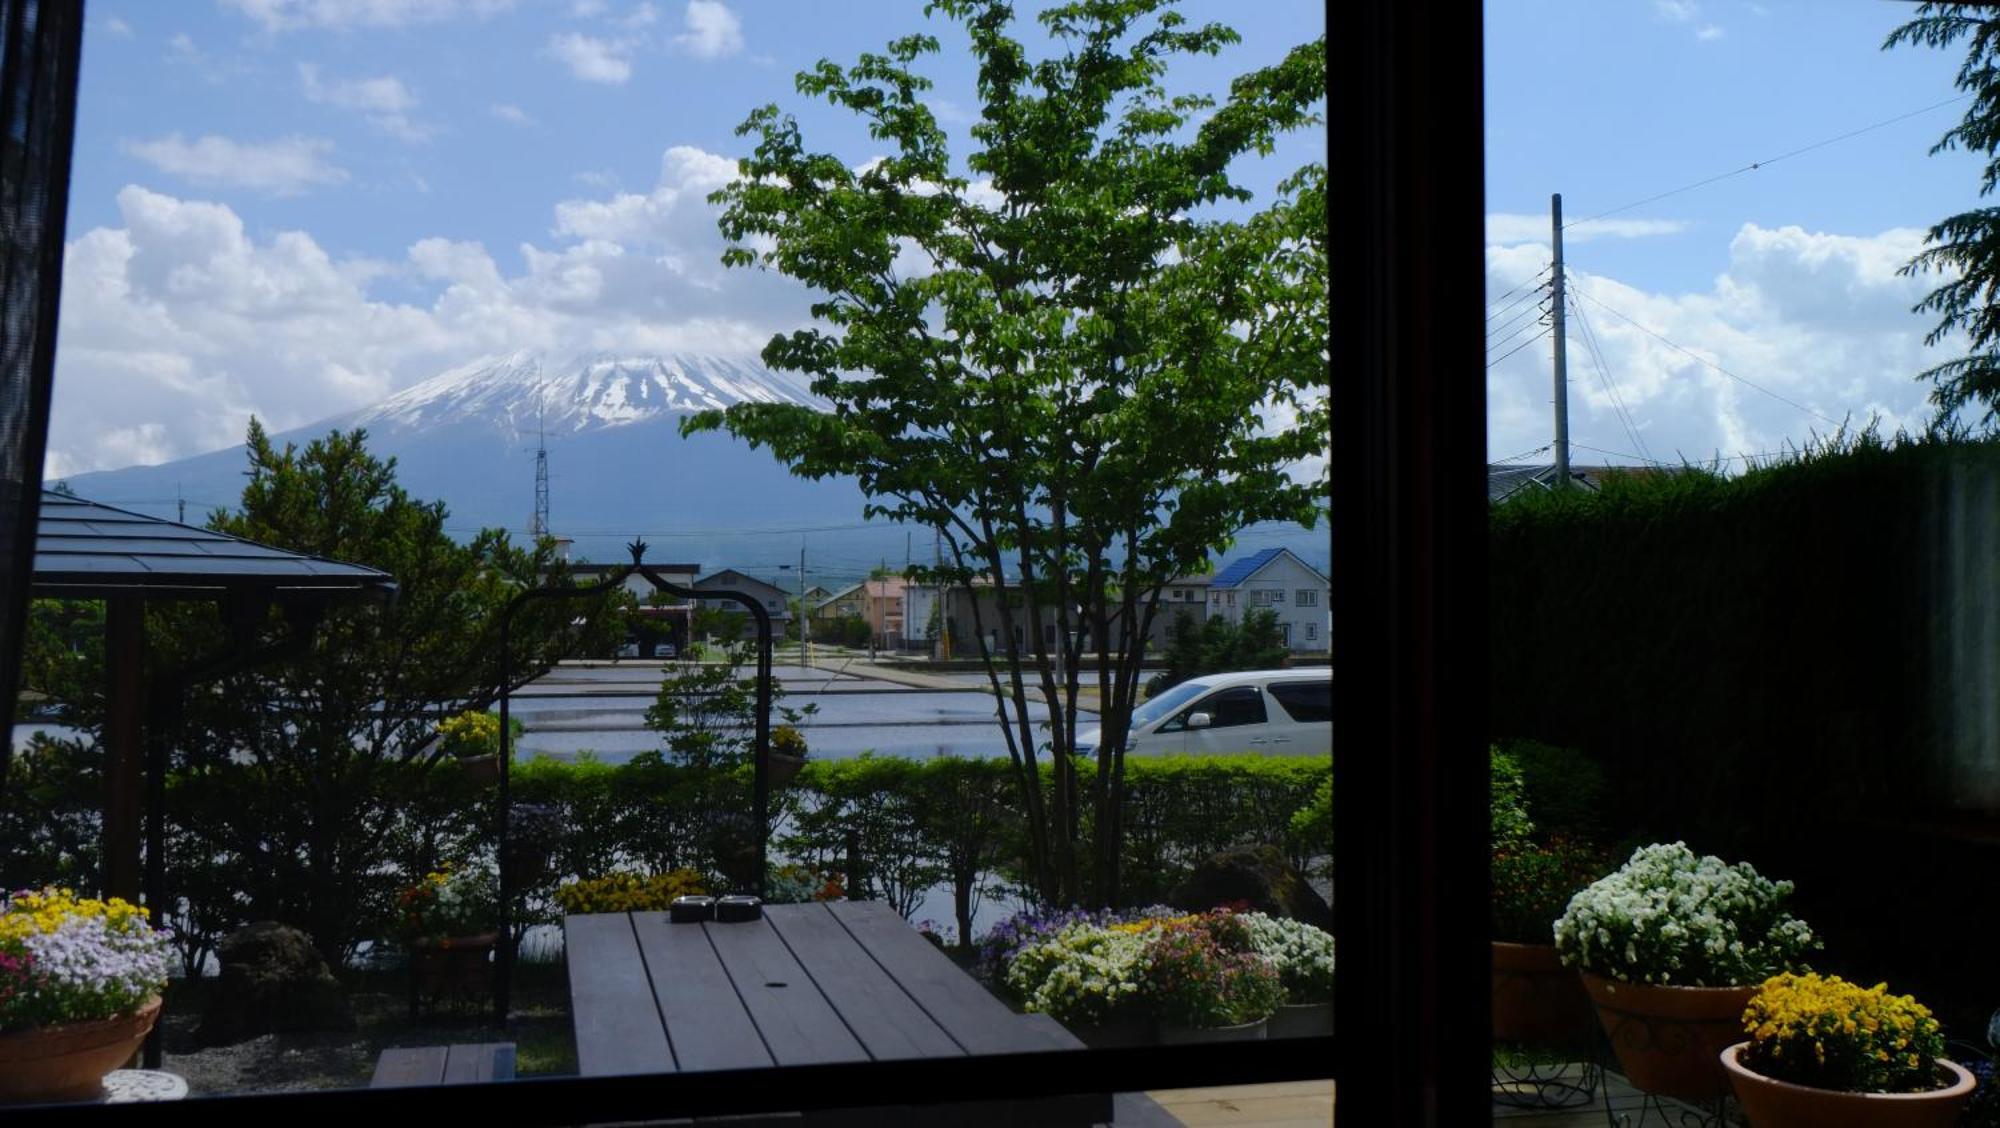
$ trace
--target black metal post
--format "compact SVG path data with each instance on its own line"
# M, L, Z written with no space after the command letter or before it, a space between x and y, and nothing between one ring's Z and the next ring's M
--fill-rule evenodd
M496 955L495 1010L498 1023L504 1028L510 1007L512 974L516 956L511 917L512 883L509 878L508 851L511 822L510 783L512 751L510 700L512 690L511 623L515 613L533 599L578 599L598 595L619 586L633 574L639 574L656 589L685 599L725 599L745 605L756 623L758 634L757 702L754 735L754 818L757 825L757 895L768 895L769 782L768 771L771 708L772 628L769 612L757 598L745 593L727 590L697 591L671 582L643 563L645 542L636 541L627 546L633 563L594 584L560 588L539 588L521 592L502 610L499 623L499 701L500 729L497 850L500 940Z

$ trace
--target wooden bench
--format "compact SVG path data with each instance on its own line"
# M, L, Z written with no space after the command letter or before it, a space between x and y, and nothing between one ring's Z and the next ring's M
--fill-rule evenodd
M370 1086L379 1088L472 1083L510 1080L515 1077L516 1062L515 1043L486 1043L440 1046L386 1048L379 1057Z

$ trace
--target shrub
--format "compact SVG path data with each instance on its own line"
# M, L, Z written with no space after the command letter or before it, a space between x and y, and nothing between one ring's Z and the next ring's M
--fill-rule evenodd
M1489 750L1491 840L1495 851L1515 848L1526 843L1535 828L1527 812L1522 770L1516 760L1497 746Z
M1751 1039L1742 1064L1768 1078L1816 1088L1855 1092L1920 1092L1938 1088L1937 1060L1946 1052L1940 1028L1930 1011L1909 996L1887 995L1885 983L1865 989L1834 976L1779 974L1766 981L1744 1011L1743 1024Z
M1294 813L1289 826L1291 847L1295 855L1310 865L1314 859L1325 859L1324 876L1331 876L1334 832L1332 805L1332 779L1330 771L1307 804Z
M1491 864L1491 939L1505 942L1543 945L1552 943L1554 924L1574 896L1610 869L1606 856L1596 848L1568 838L1553 838L1545 844L1527 843L1494 853Z
M769 874L767 902L776 904L818 902L842 899L847 895L839 874L807 865L793 863L773 866Z
M556 890L554 898L565 914L608 913L642 911L666 911L677 896L707 894L710 883L700 874L688 869L678 869L658 874L611 873L601 877L565 883Z
M133 1010L166 987L172 951L168 934L151 928L142 909L120 899L80 899L67 889L51 888L0 898L0 1031L110 1018Z
M1761 877L1747 862L1732 866L1713 856L1696 857L1684 843L1639 848L1621 869L1597 881L1573 897L1554 929L1555 945L1565 965L1628 982L1696 986L1740 986L1758 983L1777 973L1799 969L1806 953L1819 945L1810 928L1784 910L1793 884Z
M1499 747L1519 769L1522 805L1538 834L1597 840L1603 829L1602 812L1605 794L1605 774L1594 758L1580 751L1526 740L1503 741Z
M447 864L404 889L397 898L399 920L405 937L454 937L475 935L492 930L496 925L497 876L491 868L478 865L457 865Z

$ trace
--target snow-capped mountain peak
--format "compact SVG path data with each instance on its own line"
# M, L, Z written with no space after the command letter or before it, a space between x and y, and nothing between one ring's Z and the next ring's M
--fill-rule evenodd
M450 423L477 422L509 435L528 435L543 427L552 436L627 425L657 418L747 402L788 403L824 408L800 377L770 370L753 361L717 355L588 353L555 360L526 350L475 360L409 387L346 421L375 430L409 431Z

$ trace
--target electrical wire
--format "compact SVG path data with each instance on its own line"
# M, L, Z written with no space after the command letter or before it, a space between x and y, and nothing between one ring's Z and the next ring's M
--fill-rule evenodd
M1973 93L1967 93L1861 127L1763 160L1753 161L1744 166L1699 180L1689 184L1563 224L1565 229L1595 221L1746 173L1756 171L1769 165L1873 131L1974 97Z
M1491 321L1517 306L1522 302L1539 295L1543 287L1544 278L1550 271L1550 267L1546 267L1533 278L1496 299L1488 305L1488 309L1497 311L1489 313L1486 321ZM1516 294L1522 295L1509 304L1507 299ZM1507 303L1504 309L1495 309L1503 303Z
M1717 363L1689 350L1613 307L1572 283L1569 288L1574 292L1679 352L1714 370L1767 396L1837 427L1842 425L1840 421L1739 375Z
M1544 444L1533 449L1493 461L1495 465L1515 461L1550 450L1553 444Z
M1568 306L1577 316L1579 324L1583 330L1583 338L1601 382L1613 402L1615 413L1619 418L1628 436L1643 454L1650 460L1650 452L1639 433L1635 420L1622 398L1583 307L1572 299Z
M1547 315L1547 309L1538 305L1532 305L1503 326L1488 331L1489 350L1496 344L1512 336L1522 325L1535 323L1524 320L1528 314L1536 314L1538 319Z
M1540 332L1529 338L1500 356L1488 362L1485 366L1489 370L1515 353L1549 336L1551 331L1544 327Z

